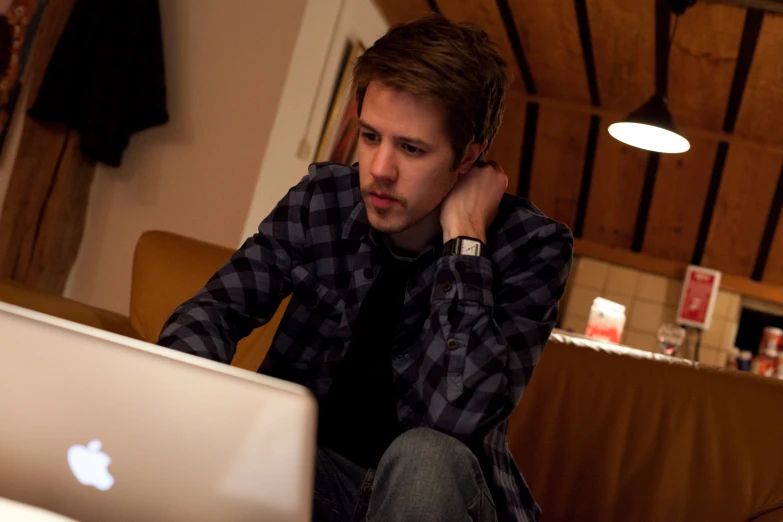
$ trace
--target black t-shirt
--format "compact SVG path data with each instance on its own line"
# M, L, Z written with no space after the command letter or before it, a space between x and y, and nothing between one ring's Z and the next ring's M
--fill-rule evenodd
M389 445L401 432L396 410L396 400L393 387L391 360L393 356L392 348L404 301L407 283L411 273L413 262L402 261L385 252L379 274L366 295L359 312L351 342L342 365L327 395L321 399L319 417L319 443L335 451L355 464L365 468L374 468Z

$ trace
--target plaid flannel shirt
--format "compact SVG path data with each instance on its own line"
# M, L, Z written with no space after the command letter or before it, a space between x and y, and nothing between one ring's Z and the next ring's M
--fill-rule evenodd
M573 241L569 228L544 216L529 201L504 194L497 216L487 235L491 258L463 256L424 257L415 276L408 284L399 325L395 336L392 361L398 418L403 428L428 427L447 433L468 444L479 459L496 504L499 520L518 521L537 520L541 513L509 452L506 437L507 419L522 396L556 320L558 301L563 293L571 263ZM285 296L293 295L260 372L305 385L318 397L327 394L337 367L347 351L360 306L380 268L381 257L376 235L369 225L355 167L323 163L311 165L309 174L284 197L259 228L193 298L178 307L164 327L158 344L229 364L238 341L271 318Z

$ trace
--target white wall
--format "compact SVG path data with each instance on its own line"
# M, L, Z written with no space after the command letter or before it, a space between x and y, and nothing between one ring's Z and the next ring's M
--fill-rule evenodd
M84 239L65 292L68 297L96 306L127 314L129 302L133 249L142 232L153 229L168 230L210 242L234 247L245 223L261 161L270 136L307 0L264 1L252 0L167 0L160 2L166 69L170 123L134 135L118 170L99 165L92 188Z
M301 28L266 152L260 170L244 227L239 243L256 231L260 221L266 217L290 187L294 185L305 175L314 155L334 85L336 81L346 42L358 38L368 47L388 29L388 25L371 0L308 0ZM306 139L310 146L310 156L304 159L296 157L301 138ZM315 99L313 118L308 129L308 116L313 105ZM325 67L322 80L322 67L325 63Z

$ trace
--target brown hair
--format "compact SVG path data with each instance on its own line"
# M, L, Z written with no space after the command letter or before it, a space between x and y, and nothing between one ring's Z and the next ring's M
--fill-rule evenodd
M441 15L430 15L410 22L394 26L357 59L353 73L354 88L360 114L365 93L371 81L376 80L389 87L423 97L439 105L446 116L444 122L455 157L455 166L461 161L471 144L487 142L489 148L502 120L505 92L509 81L505 71L506 63L495 50L486 32L471 24L453 23Z

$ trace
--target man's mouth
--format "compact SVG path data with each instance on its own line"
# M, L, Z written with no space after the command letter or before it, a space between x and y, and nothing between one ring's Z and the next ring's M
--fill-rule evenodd
M396 199L389 195L377 192L370 192L370 201L373 206L380 209L386 209L391 207L397 203L397 199Z
M370 195L375 197L376 198L384 200L397 201L394 197L390 196L390 195L377 192L371 192Z

